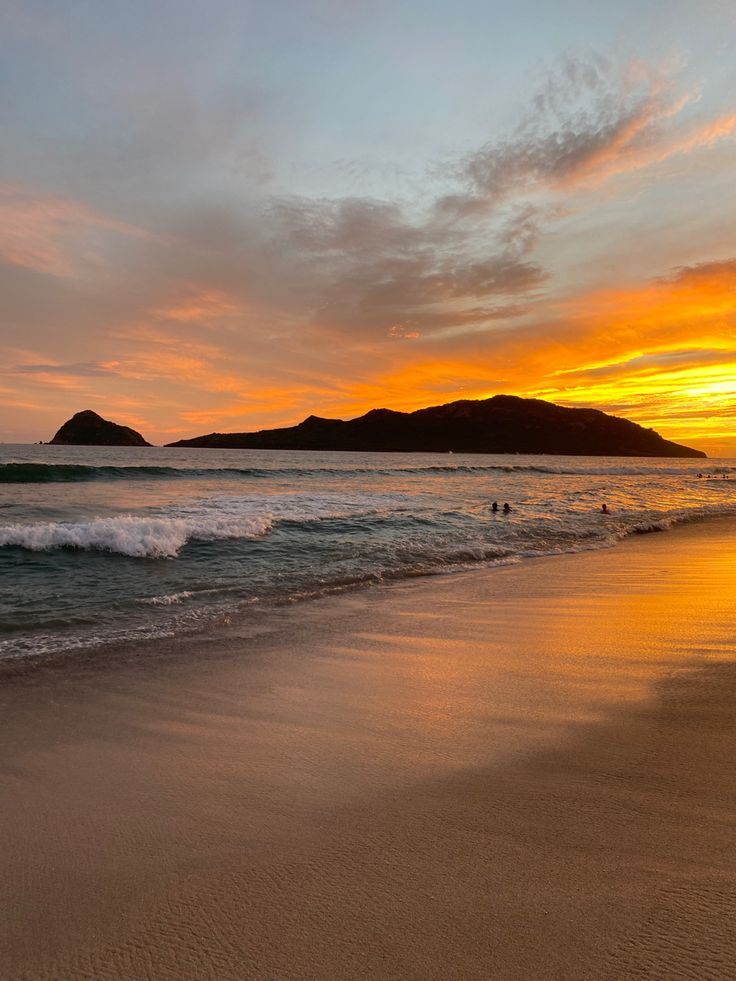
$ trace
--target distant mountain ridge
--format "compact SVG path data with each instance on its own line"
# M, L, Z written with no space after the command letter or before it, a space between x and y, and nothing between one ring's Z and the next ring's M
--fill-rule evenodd
M131 428L106 420L91 410L84 410L75 414L62 425L50 442L53 445L88 445L111 446L151 446L141 434Z
M546 401L506 395L498 395L484 400L462 400L410 412L376 409L349 421L311 416L295 426L249 433L211 434L166 444L175 447L406 452L505 453L602 456L672 457L707 457L703 452L665 439L654 431L596 409L563 407Z

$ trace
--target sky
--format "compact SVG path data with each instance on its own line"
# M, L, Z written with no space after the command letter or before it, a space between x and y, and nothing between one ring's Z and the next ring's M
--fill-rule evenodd
M602 408L717 456L736 456L736 5L730 0L443 0L76 0L3 0L0 20L0 442L46 441L72 413L89 407L158 443L211 432L248 431L296 423L311 414L349 419L377 406L404 410L503 393Z

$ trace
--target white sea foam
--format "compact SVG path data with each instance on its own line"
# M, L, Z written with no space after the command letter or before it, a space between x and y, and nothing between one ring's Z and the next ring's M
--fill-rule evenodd
M177 593L160 595L158 596L142 598L140 602L151 605L164 606L176 605L181 603L193 595L192 591L185 590Z
M8 524L0 527L0 547L14 546L33 551L49 551L62 548L103 551L139 558L174 558L189 540L209 541L258 537L269 533L275 521L313 522L333 518L356 518L381 513L386 509L401 510L402 496L393 494L355 495L352 499L330 494L310 496L292 494L269 497L215 497L178 506L150 516L125 514L79 522L68 521Z
M208 541L257 537L268 533L272 525L270 514L251 515L215 514L192 517L143 517L132 515L122 515L83 522L57 522L0 526L0 546L15 546L34 551L48 551L61 548L104 551L139 558L174 558L188 540Z

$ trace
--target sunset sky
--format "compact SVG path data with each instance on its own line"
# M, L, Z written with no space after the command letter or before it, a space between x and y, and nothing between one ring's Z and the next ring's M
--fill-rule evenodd
M0 10L0 283L0 441L47 440L71 413L89 407L160 442L213 431L244 431L296 422L311 413L348 418L377 405L403 409L507 393L603 408L715 455L736 455L736 4L731 0L257 0L64 0L5 0Z

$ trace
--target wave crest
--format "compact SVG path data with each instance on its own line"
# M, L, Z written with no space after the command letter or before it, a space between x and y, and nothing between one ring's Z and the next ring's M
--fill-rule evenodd
M166 594L150 597L142 598L140 602L148 605L163 606L177 605L193 596L193 591L185 590L171 594Z
M223 478L228 479L250 479L322 476L375 476L410 475L423 476L453 474L518 474L568 476L666 476L696 474L693 465L657 467L645 464L611 465L563 465L528 463L433 464L424 466L333 467L220 467L126 466L30 463L12 462L0 465L0 484L15 483L87 482L101 480L159 480ZM707 465L699 468L704 473L718 476L736 473L736 467Z
M57 549L73 549L108 552L136 558L174 558L189 540L208 541L259 537L268 533L272 526L271 514L239 516L226 514L200 517L196 519L123 515L84 522L54 522L29 525L17 524L0 527L0 547L17 547L33 551L51 551Z

